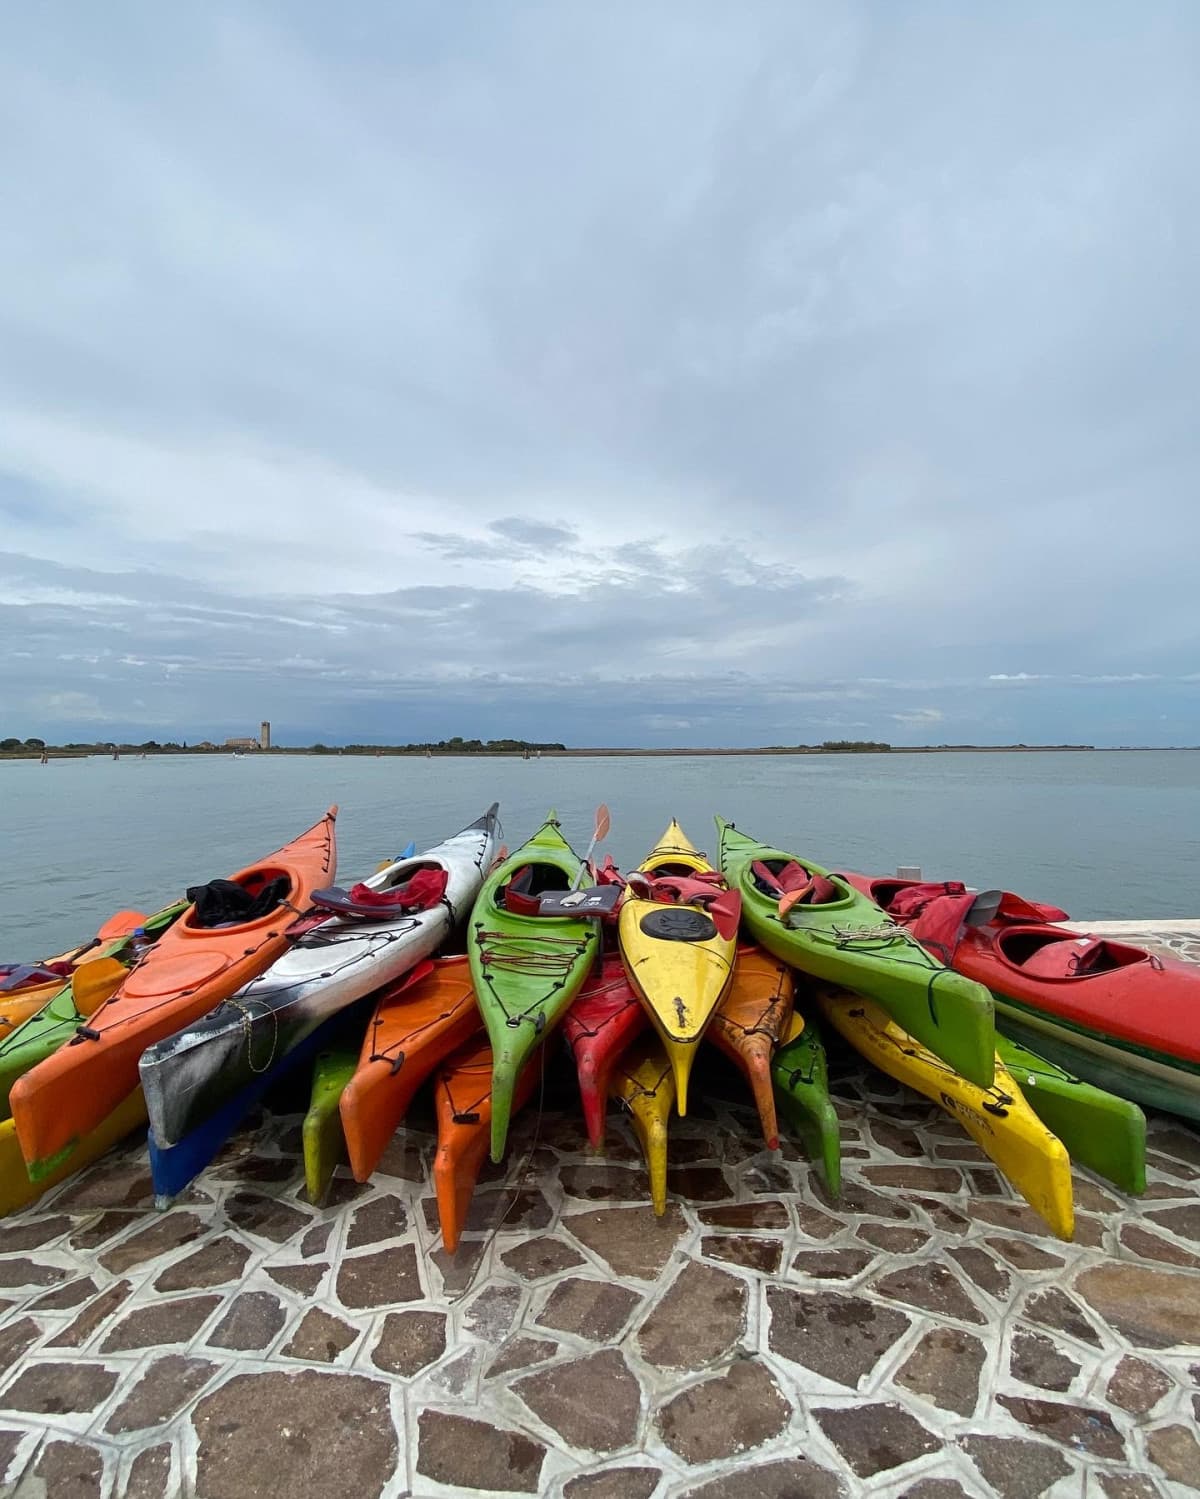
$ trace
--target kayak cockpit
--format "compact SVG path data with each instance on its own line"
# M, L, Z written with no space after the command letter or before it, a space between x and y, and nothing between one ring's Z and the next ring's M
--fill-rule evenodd
M1080 936L1051 927L1027 927L1001 932L996 941L1002 957L1011 965L1029 976L1047 980L1074 980L1111 972L1148 960L1149 955L1143 950L1096 936Z
M753 862L750 867L751 879L757 891L763 896L776 901L793 892L799 892L794 904L818 906L844 902L848 897L848 890L837 881L811 871L797 860L785 855L769 855Z
M499 886L496 891L495 902L498 909L521 915L537 915L541 896L548 893L563 892L570 889L571 882L567 872L556 864L548 862L537 862L524 865L513 874L509 881Z
M182 928L198 931L245 925L260 921L272 915L293 893L293 879L285 869L272 866L261 866L238 874L232 879L216 879L185 891L191 905L180 922Z

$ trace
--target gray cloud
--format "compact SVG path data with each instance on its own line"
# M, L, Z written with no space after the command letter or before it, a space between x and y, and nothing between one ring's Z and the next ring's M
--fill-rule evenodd
M1200 741L1194 572L1200 468L1192 391L1200 346L1194 266L1200 263L1194 8L1170 3L1133 16L1089 7L887 8L765 1L747 7L521 4L458 8L358 6L350 18L313 5L146 13L118 3L62 26L35 7L13 13L0 62L0 160L7 196L0 250L0 544L6 551L0 702L15 731L115 714L131 724L203 727L224 712L243 722L271 695L275 720L327 738L401 734L415 696L431 733L473 732L473 715L562 738L763 741L846 725L883 737Z

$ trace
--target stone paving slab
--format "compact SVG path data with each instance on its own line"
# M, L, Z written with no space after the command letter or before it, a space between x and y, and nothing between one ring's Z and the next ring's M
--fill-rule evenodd
M1076 1174L1078 1233L1072 1245L1055 1241L965 1136L932 1105L851 1059L832 1054L833 1092L843 1123L845 1194L832 1205L799 1149L760 1150L754 1113L737 1076L716 1057L704 1059L695 1116L672 1123L672 1200L664 1220L653 1218L634 1137L615 1114L604 1158L587 1153L565 1068L552 1077L545 1113L517 1121L508 1166L484 1171L469 1232L453 1261L440 1250L429 1175L433 1142L426 1119L398 1136L370 1187L339 1174L326 1207L305 1201L297 1114L261 1114L169 1212L154 1212L144 1146L117 1152L0 1227L0 1494L70 1499L178 1495L209 1499L540 1493L562 1499L820 1499L860 1493L945 1499L964 1494L1009 1499L1136 1499L1200 1493L1200 1132L1167 1116L1151 1116L1149 1190L1135 1201L1083 1171Z

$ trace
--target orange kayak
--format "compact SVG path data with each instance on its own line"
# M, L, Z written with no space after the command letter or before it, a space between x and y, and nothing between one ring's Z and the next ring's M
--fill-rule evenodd
M48 983L32 984L0 995L0 1039L8 1035L34 1015L69 982L69 975Z
M467 1218L478 1175L489 1150L492 1109L493 1052L487 1041L482 1039L459 1050L438 1073L435 1090L438 1141L433 1170L439 1218L445 1251L454 1254ZM539 1077L542 1058L535 1055L518 1076L512 1099L514 1113L527 1102Z
M18 1139L32 1179L39 1179L139 1086L138 1061L145 1048L193 1022L270 965L288 947L287 926L309 907L312 892L333 881L336 863L335 806L316 825L280 850L232 875L232 882L241 887L247 905L269 899L272 886L279 882L280 896L266 914L219 925L204 925L200 909L193 903L134 966L116 993L93 1012L71 1041L17 1080L9 1097Z
M771 1075L771 1059L788 1027L793 1008L794 983L789 967L756 945L739 949L732 984L719 1002L707 1035L740 1067L749 1082L760 1117L764 1139L769 1149L778 1149L778 1129Z
M356 1071L340 1097L339 1108L350 1164L356 1181L368 1181L423 1081L442 1062L483 1028L483 1022L476 1000L466 955L437 959L410 983L408 978L383 990L365 1035Z

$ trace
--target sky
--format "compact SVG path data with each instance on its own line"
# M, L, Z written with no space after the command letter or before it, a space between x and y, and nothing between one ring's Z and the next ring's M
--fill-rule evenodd
M10 10L0 76L0 737L222 739L270 719L282 744L519 737L581 745L767 745L854 738L921 743L1200 744L1200 294L1200 9L1190 3L935 4L589 0L162 5L50 3Z

